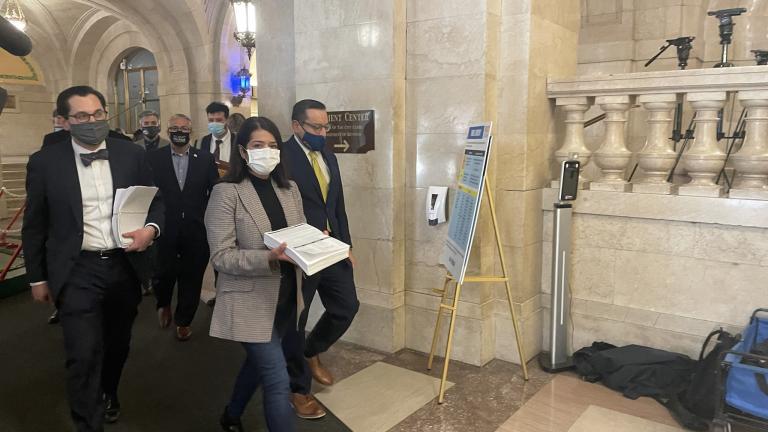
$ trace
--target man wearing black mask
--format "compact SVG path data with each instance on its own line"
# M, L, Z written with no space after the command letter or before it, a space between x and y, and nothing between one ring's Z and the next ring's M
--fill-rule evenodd
M163 209L159 194L152 202L143 228L119 235L113 231L112 218L115 190L137 185L152 186L152 176L143 150L129 142L108 138L109 128L104 95L89 86L75 86L65 90L57 97L57 110L66 120L71 132L71 140L47 146L31 156L27 166L27 198L22 231L22 241L27 274L34 300L38 302L55 302L59 309L66 357L67 389L71 416L78 432L102 431L104 421L115 422L120 414L117 391L123 367L128 355L132 328L140 298L139 282L145 275L147 267L143 252L162 231ZM131 239L129 246L123 246L123 239Z
M176 114L170 118L167 132L171 143L170 147L161 148L148 153L148 159L153 171L154 181L163 196L166 212L164 233L159 242L159 267L158 282L155 288L159 324L162 329L168 327L173 318L176 324L176 336L179 341L187 341L191 336L191 324L199 303L203 277L209 258L209 248L203 219L211 189L219 177L213 155L190 146L191 119L183 114ZM174 286L178 286L176 313L170 312Z
M134 138L134 142L145 148L148 152L155 149L170 145L169 141L159 136L160 130L160 122L159 115L156 111L148 110L139 114L140 119L141 135Z

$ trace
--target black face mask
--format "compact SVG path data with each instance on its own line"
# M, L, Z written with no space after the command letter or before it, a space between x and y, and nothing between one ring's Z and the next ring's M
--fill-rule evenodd
M149 126L142 128L142 132L145 136L151 140L155 139L158 135L160 131L160 127L158 126Z
M190 132L178 132L170 132L169 137L172 144L179 147L182 147L188 144L190 140Z

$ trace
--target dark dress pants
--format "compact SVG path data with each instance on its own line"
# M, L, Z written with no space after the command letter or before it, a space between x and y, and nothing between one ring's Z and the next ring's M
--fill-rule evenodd
M174 318L177 326L190 326L200 302L200 296L203 278L209 258L209 249L204 228L193 229L181 230L176 238L160 244L160 260L161 268L159 272L159 281L155 291L157 302L157 308L169 307L172 301L174 285L178 287L177 296L177 304Z
M310 394L312 377L305 359L327 351L349 328L359 308L353 276L353 270L349 260L343 260L305 279L302 288L306 306L299 320L298 329L291 325L287 330L282 343L291 382L292 393ZM305 336L305 328L311 303L316 291L318 292L325 311L311 332Z
M68 280L63 287L57 301L65 345L67 377L67 391L72 418L79 432L103 431L104 408L103 393L116 395L120 378L129 350L132 326L137 313L137 307L141 299L140 283L123 251L105 258L83 252L78 258Z

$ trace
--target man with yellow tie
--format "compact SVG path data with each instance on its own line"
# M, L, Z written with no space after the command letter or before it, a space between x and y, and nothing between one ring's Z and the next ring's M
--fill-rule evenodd
M334 381L332 374L320 363L319 354L324 352L346 332L359 308L353 276L354 260L350 251L350 258L325 269L309 278L303 284L304 300L306 307L300 318L298 329L291 327L283 339L283 348L291 381L292 401L297 416L304 418L318 418L325 415L325 411L311 394L312 377L323 385L332 385ZM280 159L286 167L290 177L298 186L302 197L304 212L308 223L351 245L351 241L338 162L333 152L326 147L326 134L330 127L325 105L315 100L306 99L295 103L292 113L292 127L294 134L283 146ZM316 290L326 310L308 336L304 334L308 312Z

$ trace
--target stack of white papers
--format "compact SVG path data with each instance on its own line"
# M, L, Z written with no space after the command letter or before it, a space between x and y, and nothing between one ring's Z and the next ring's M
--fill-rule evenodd
M307 275L311 275L349 257L349 245L325 234L313 226L303 223L274 231L264 233L264 243L268 248L273 249L284 243L288 244L284 253L293 260Z
M130 245L133 241L133 239L121 237L123 234L145 227L148 212L151 203L158 190L158 187L140 186L130 186L132 187L116 190L113 202L112 230L116 243L124 248Z

